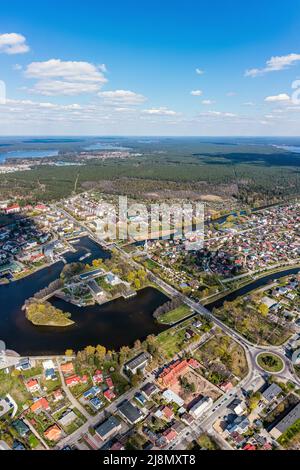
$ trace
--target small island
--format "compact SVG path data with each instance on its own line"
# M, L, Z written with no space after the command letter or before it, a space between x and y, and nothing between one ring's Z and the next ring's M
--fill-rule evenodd
M58 309L53 306L48 302L35 299L30 299L25 303L24 308L26 313L26 317L29 321L35 325L40 326L46 326L65 327L73 325L74 323L71 319L71 313L66 313Z

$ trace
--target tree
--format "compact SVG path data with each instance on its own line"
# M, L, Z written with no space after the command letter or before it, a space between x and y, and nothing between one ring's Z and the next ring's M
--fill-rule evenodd
M141 342L138 338L134 343L134 349L139 350L141 349Z
M96 347L96 351L97 355L100 360L104 360L104 359L106 355L106 349L105 347L101 345L97 345Z
M86 346L85 349L85 351L88 357L89 356L93 356L95 353L96 348L92 346L88 345L90 346Z
M135 272L131 271L130 271L127 276L127 280L130 284L131 283L134 281L135 277Z
M138 290L141 288L141 282L137 277L134 281L135 288Z
M64 281L65 278L67 280L73 277L74 276L79 274L84 271L84 266L82 263L78 262L73 262L75 263L72 263L65 265L61 273L61 277Z
M119 353L119 361L120 365L123 365L126 361L131 350L130 349L128 346L122 346Z
M267 305L263 303L262 302L259 306L259 310L261 314L265 317L268 315L269 309Z
M65 356L70 357L74 356L74 351L71 349L67 349L65 352Z
M261 396L260 392L257 392L253 394L252 395L249 399L249 405L250 411L252 411L257 408L258 403L261 398Z
M103 260L101 259L96 259L92 261L92 266L95 268L99 268L103 266Z

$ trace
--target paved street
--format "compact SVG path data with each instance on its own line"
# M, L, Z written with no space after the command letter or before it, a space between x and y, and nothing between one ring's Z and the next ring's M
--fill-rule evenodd
M256 358L259 353L265 351L270 351L275 352L283 360L284 368L278 375L295 383L300 384L300 380L295 375L291 364L284 354L284 345L280 346L267 346L255 345L251 343L241 335L227 326L202 305L192 300L178 291L173 287L148 270L147 271L151 279L171 297L180 296L183 302L191 308L194 312L191 316L198 314L209 318L225 333L237 342L244 349L248 365L248 373L246 377L238 383L236 387L229 392L221 396L204 415L190 426L186 426L176 439L167 447L171 449L180 448L183 442L191 440L202 432L213 432L212 425L225 411L230 404L238 395L242 388L257 390L263 381L262 376L267 374L258 366ZM126 393L106 408L106 410L99 413L94 417L89 416L84 409L84 414L88 421L83 426L70 436L63 439L58 446L61 447L67 444L74 444L81 436L87 432L90 426L94 426L105 418L109 413L115 413L119 404L126 399L131 400L135 393L142 385ZM139 270L140 266L131 256L116 244L114 243L110 246L114 248L134 267ZM106 247L102 240L97 240L94 235L84 224L80 224L96 242ZM82 406L74 398L70 398L71 393L68 389L66 392L71 402L81 410ZM219 442L224 449L230 449L229 444L219 436ZM66 216L78 223L69 213L63 210ZM176 325L182 323L179 320Z

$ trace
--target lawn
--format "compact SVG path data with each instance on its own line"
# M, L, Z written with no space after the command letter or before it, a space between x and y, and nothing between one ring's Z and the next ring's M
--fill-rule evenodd
M259 366L268 372L272 372L275 373L279 372L283 369L284 365L283 362L280 357L274 354L268 352L266 353L262 353L257 356L257 362Z
M189 315L192 312L190 308L185 304L183 304L178 307L160 316L158 320L160 323L169 324L173 324Z
M43 379L41 382L41 386L44 388L45 387L48 394L61 387L61 381L58 375L56 380L47 380Z
M30 446L31 449L34 449L39 446L40 442L39 441L34 434L30 434L29 439L28 437L28 442Z
M182 349L185 338L185 329L180 329L179 331L175 330L168 330L159 334L157 337L158 344L162 349L166 358L170 359L177 353Z
M31 396L27 391L25 387L21 378L13 375L14 374L6 374L4 370L0 370L0 396L6 396L7 392L12 396L17 403L18 407L22 409L22 406L27 403L30 403Z
M192 339L186 339L186 329L188 328L192 329L191 326L191 320L188 320L176 327L171 328L159 334L156 338L157 344L161 349L164 355L168 359L173 359L174 355L193 342L199 340L200 336L198 330L195 335Z

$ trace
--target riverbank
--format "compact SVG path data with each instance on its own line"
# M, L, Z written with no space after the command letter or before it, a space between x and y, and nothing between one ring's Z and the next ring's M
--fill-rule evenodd
M240 290L245 288L249 285L250 286L257 281L261 279L265 279L265 278L274 274L279 274L281 278L285 275L280 275L283 272L282 267L276 269L272 269L262 272L257 276L256 276L249 281L249 277L244 283L241 283L238 287L217 293L201 300L201 305L208 306L213 303L224 298L231 294L233 294ZM296 269L300 270L300 264L292 265L290 269ZM270 280L275 280L278 276L275 278ZM294 274L296 273L291 273Z

